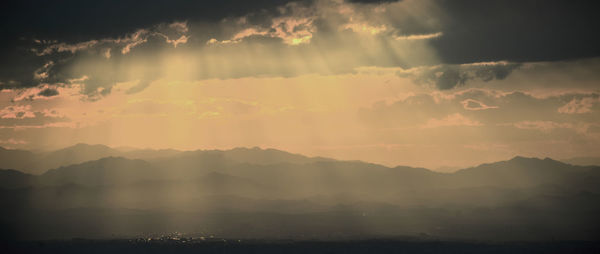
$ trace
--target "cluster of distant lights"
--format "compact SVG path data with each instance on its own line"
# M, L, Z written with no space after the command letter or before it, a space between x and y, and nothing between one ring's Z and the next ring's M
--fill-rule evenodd
M136 243L187 243L210 242L228 242L228 240L221 238L217 238L211 234L206 236L202 234L198 234L202 236L185 236L183 233L177 232L167 234L163 234L156 236L152 236L140 237L133 239L129 240L129 242ZM243 240L231 241L229 242L240 242Z

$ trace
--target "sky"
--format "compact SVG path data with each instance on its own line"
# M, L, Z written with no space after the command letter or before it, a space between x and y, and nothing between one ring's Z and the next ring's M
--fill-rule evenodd
M103 144L113 147L170 148L187 150L244 147L274 148L302 154L372 162L390 166L407 165L442 170L507 159L517 155L560 159L600 155L600 48L599 23L593 1L473 0L323 0L301 1L274 0L172 1L83 1L71 0L55 1L27 0L4 4L0 14L0 146L17 149L43 150L60 148L78 143Z

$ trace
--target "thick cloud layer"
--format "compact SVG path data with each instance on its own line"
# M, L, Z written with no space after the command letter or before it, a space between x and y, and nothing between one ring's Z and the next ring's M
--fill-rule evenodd
M600 22L595 1L530 0L490 0L486 1L468 0L438 0L434 1L443 12L444 36L432 41L432 44L444 62L457 64L461 63L504 60L520 62L533 61L549 61L600 56L600 37L596 31L600 30Z
M9 87L27 87L39 84L33 77L33 73L48 62L53 60L58 65L62 61L69 61L70 56L65 52L63 56L55 57L51 59L34 54L31 49L40 46L39 40L44 44L51 44L62 43L75 46L79 43L112 38L122 38L141 29L151 28L164 23L171 23L179 21L202 22L217 22L225 18L239 16L262 10L271 10L290 1L276 0L242 1L235 0L217 1L162 1L158 0L141 2L137 1L77 1L73 0L53 1L30 0L28 1L13 1L4 4L0 11L0 29L3 34L3 39L0 43L0 82Z
M151 0L142 2L133 0L82 1L72 0L53 1L35 0L27 0L25 1L13 1L3 4L0 17L2 31L11 37L18 36L32 36L45 39L73 43L86 40L121 36L141 28L146 28L162 23L171 23L177 21L194 21L217 22L227 17L235 17L262 10L271 10L292 0L258 0L252 1L230 0L190 1L182 0Z
M22 1L5 4L0 12L0 27L4 37L0 44L0 88L29 88L47 84L65 86L77 83L83 84L81 92L93 98L109 94L117 82L139 81L139 85L128 91L134 93L143 90L153 81L168 76L188 80L258 76L280 76L287 77L313 73L326 74L348 73L365 66L416 68L423 71L412 76L419 82L430 84L439 89L453 89L475 79L487 81L504 79L523 62L552 61L600 56L600 37L594 32L600 28L592 1L541 1L411 0L398 1L384 0L322 0L300 1L278 0L243 1L236 0L216 1L113 1L87 2L67 0L58 2L40 1ZM55 91L47 90L38 96L56 96ZM478 67L481 62L504 63Z

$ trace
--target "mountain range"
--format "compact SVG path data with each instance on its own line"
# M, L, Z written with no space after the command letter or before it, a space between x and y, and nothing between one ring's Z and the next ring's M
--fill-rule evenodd
M487 240L596 240L600 232L600 166L577 166L550 159L516 157L510 160L484 164L450 173L441 173L422 168L404 167L390 167L358 161L342 161L318 157L308 157L273 149L239 148L228 150L203 150L193 151L114 149L101 145L78 144L72 147L45 153L3 149L0 152L0 181L0 200L3 204L0 224L3 237L22 239L39 239L85 237L138 236L150 232L188 232L247 238L324 238L389 237L423 235L430 237Z
M13 169L32 174L40 174L50 169L96 160L108 157L121 157L131 159L135 159L154 160L164 158L202 156L222 157L228 160L258 164L268 164L281 162L298 163L304 163L310 161L330 161L331 159L319 157L311 158L297 154L293 154L273 149L245 148L237 148L225 151L221 150L211 150L181 151L173 149L161 149L157 150L149 149L137 149L133 148L117 149L102 145L80 144L52 151L40 152L34 152L23 150L0 148L0 168L7 169Z

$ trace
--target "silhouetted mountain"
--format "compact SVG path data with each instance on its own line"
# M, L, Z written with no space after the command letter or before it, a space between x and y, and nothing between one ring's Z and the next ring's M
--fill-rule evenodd
M135 159L153 160L155 159L166 158L174 156L179 154L183 152L178 150L172 149L162 149L158 150L148 149L132 149L134 150L122 151L121 156L126 158Z
M40 174L49 169L55 168L102 158L110 156L115 156L119 154L119 152L104 145L96 145L78 144L73 146L49 152L34 153L26 151L16 150L8 150L0 147L0 167L14 169L33 174Z
M229 150L202 150L183 152L167 158L156 160L157 165L164 167L168 167L174 171L194 171L198 170L209 171L216 171L228 168L233 165L243 164L256 165L291 164L303 164L324 161L335 161L331 159L318 157L313 158L281 151L274 149L262 149L256 148L236 148Z
M0 168L13 169L22 170L20 171L31 173L33 172L27 169L34 167L34 161L37 160L36 155L30 151L6 149L0 146Z
M570 164L574 165L583 166L600 166L600 157L576 157L574 158L573 158L562 160L563 161Z
M13 170L8 170L0 169L0 188L7 188L9 189L31 187L34 183L35 176L30 175L19 171Z
M151 161L163 161L168 164L171 163L168 159L173 159L174 166L181 165L183 167L205 165L221 166L227 163L241 163L260 164L265 165L279 163L307 163L319 161L333 161L332 159L317 157L313 158L272 149L248 148L236 148L229 150L201 150L184 152L172 149L159 149L161 150L128 148L126 149L115 149L102 145L76 144L76 145L53 151L37 153L33 153L28 151L4 149L0 147L0 168L9 168L32 174L39 174L43 173L47 170L60 167L108 157L122 157L132 159L141 159Z
M544 185L553 185L595 189L593 183L599 176L598 168L574 166L550 159L516 157L508 161L485 164L451 173L438 173L422 168L400 167L390 168L379 165L361 162L325 160L321 161L310 158L288 154L277 150L247 149L235 149L227 151L199 151L178 153L176 156L156 159L151 163L141 160L111 157L50 170L36 179L37 183L44 185L78 184L88 186L128 184L137 181L181 181L214 175L237 177L251 179L256 183L276 188L287 195L302 196L312 196L324 193L344 193L382 200L387 200L393 196L403 196L406 191L476 188L480 187L515 188L531 188ZM275 153L282 158L290 157L294 163L285 162L261 164L268 160L259 159L262 152L268 155ZM257 155L259 163L254 164L246 162L253 159L250 155ZM245 151L249 153L242 156Z
M58 186L66 184L75 184L87 186L118 185L129 184L140 181L157 178L158 170L145 161L141 160L133 160L117 157L108 157L99 160L91 161L50 170L38 177L39 184L44 185Z
M40 156L38 163L45 165L45 167L50 168L54 168L74 164L80 163L92 160L96 160L102 158L112 156L118 156L120 152L109 147L108 146L100 145L76 144L76 145L58 150L47 153Z
M340 161L321 158L311 158L271 149L240 148L224 151L219 150L182 152L169 150L163 152L153 150L124 152L150 157L146 160L117 157L109 157L56 168L37 176L10 170L0 170L0 199L6 207L0 215L0 224L19 238L33 238L89 236L101 237L116 233L133 236L145 232L183 231L206 232L231 237L265 237L318 238L336 236L354 237L367 235L390 236L427 234L431 236L486 240L523 240L556 239L596 240L600 229L597 216L600 211L600 168L575 166L550 159L516 157L511 160L485 164L451 173L440 173L421 168L401 167L392 168L358 161ZM106 147L78 145L86 152L77 153L69 149L54 153L82 157L114 152ZM39 228L52 228L45 231Z
M275 191L275 189L257 183L249 179L229 175L215 172L211 172L197 179L194 183L198 185L202 192L217 195L237 195L255 197L264 195L269 191Z
M236 148L229 150L218 152L222 153L224 158L230 160L241 163L256 164L266 165L269 164L285 163L302 164L320 161L333 161L332 159L320 157L309 157L297 154L290 153L274 149L261 149L257 147L252 148Z
M533 158L528 158L517 156L510 160L487 164L483 164L476 167L460 170L453 174L453 178L457 181L456 185L463 186L495 186L508 188L521 187L530 187L548 184L552 184L571 183L584 180L591 177L599 177L599 168L575 166L547 158L543 159Z

